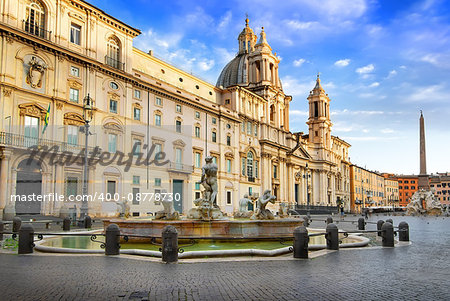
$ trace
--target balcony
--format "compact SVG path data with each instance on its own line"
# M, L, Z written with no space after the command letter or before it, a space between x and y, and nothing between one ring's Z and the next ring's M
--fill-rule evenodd
M46 139L31 137L10 133L0 132L0 146L4 146L21 149L27 149L31 147L36 147L44 151L55 152L59 153L62 152L69 152L77 154L84 149L84 145L74 145L63 142ZM92 152L94 148L89 146L87 151Z
M253 184L256 180L255 177L248 177L248 182L253 182Z
M194 168L193 165L188 165L180 163L173 162L169 162L169 164L167 168L169 172L173 172L190 174L193 173Z
M116 59L108 56L105 56L105 64L106 64L116 69L118 69L122 71L124 71L125 67L125 63L123 63Z
M50 40L51 36L51 31L48 31L44 29L44 27L39 26L35 24L33 24L25 20L23 20L23 30L29 33L30 34L34 35L47 40Z

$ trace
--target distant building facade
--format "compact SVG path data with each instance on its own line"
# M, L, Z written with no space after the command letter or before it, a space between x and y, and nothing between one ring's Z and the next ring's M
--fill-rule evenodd
M365 169L353 164L350 166L351 186L351 212L361 213L365 208L377 206L386 206L385 187L385 180L383 176L376 172Z
M412 196L418 189L418 176L414 175L396 175L399 187L399 206L402 207L406 207L409 203Z
M174 209L186 213L200 195L201 168L206 156L211 156L218 166L219 206L229 214L238 208L240 198L246 193L259 193L269 188L280 203L343 206L350 210L350 164L348 154L349 144L331 134L330 99L323 89L319 77L307 98L309 106L308 134L289 132L289 108L292 97L284 94L278 72L279 58L272 52L263 29L258 40L246 20L245 28L239 36L239 53L223 70L216 85L212 85L157 58L133 47L133 40L141 32L84 1L4 0L0 8L0 27L3 75L0 82L2 102L0 109L0 215L7 206L15 208L17 213L36 213L58 215L61 209L75 206L79 212L81 204L70 201L70 197L82 195L83 173L82 157L75 161L52 164L49 157L28 162L30 146L51 148L51 155L69 151L77 154L84 150L83 115L84 98L89 94L94 107L89 140L89 152L97 145L110 161L107 166L90 165L88 169L88 193L104 196L88 203L90 216L114 215L118 201L129 200L131 214L138 217L151 214L162 208L148 198L139 200L136 196L145 193L158 194L166 192L179 196ZM128 170L114 154L122 153L135 158L151 146L157 151L165 154L166 165L149 167L132 163ZM27 204L11 200L11 195L33 195L63 195L63 201L36 202ZM270 208L277 211L278 203Z
M449 206L450 204L450 173L446 172L448 173L443 173L433 174L429 176L429 181L431 190L433 191L436 198L440 201L442 205Z

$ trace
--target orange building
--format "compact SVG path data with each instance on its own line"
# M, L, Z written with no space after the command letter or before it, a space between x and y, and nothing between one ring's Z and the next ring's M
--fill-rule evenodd
M401 207L405 207L409 204L410 200L410 199L415 192L418 191L418 176L414 175L396 175L397 181L398 179L399 197L399 206Z
M450 205L450 173L446 172L448 173L439 173L435 175L430 175L429 179L430 185L430 187L434 193L435 197L439 200L441 204L446 206Z

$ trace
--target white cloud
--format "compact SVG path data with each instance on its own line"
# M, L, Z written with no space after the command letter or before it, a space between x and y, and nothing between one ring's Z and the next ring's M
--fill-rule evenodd
M369 65L364 66L356 69L356 73L359 73L361 75L368 74L374 71L375 68L373 64L369 64Z
M291 116L301 116L301 117L305 116L309 116L309 112L308 111L296 110L289 110L290 117Z
M301 58L297 60L294 60L293 65L296 67L300 67L304 62L305 64L306 60L302 58Z
M353 111L351 110L346 109L342 110L333 110L331 113L331 115L381 115L386 113L382 111L370 110L357 110Z
M441 102L448 103L448 99L449 91L441 84L437 85L433 85L422 87L418 87L414 88L413 92L408 96L410 97L405 97L405 102L420 102L424 103L437 102Z
M387 78L388 79L389 79L395 76L396 74L397 76L397 71L395 70L391 70L388 75Z
M286 25L295 30L309 30L314 29L320 26L320 23L315 21L309 22L303 22L296 20L287 20L286 23Z
M232 13L229 9L221 19L217 27L217 30L220 31L227 30L231 21L232 17Z
M381 84L379 82L374 82L368 86L371 88L377 87Z
M198 64L199 68L203 71L207 71L211 69L215 65L215 61L211 59L212 60L204 60L199 62Z
M395 132L394 130L389 128L384 128L386 129L382 129L381 132L381 133L386 134L394 133Z
M349 59L342 59L337 61L333 64L336 66L340 67L344 67L348 66L351 60Z

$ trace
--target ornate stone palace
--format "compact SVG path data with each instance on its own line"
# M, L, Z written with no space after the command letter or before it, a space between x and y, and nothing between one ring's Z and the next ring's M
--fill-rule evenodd
M82 0L3 0L0 9L1 58L0 153L0 212L35 213L58 215L63 208L81 207L81 203L69 199L83 194L83 157L53 165L51 156L30 158L29 146L46 149L55 154L71 152L77 154L83 151L85 143L85 98L89 95L93 108L88 139L89 154L95 146L112 158L108 164L90 164L88 168L88 194L95 198L87 203L91 216L105 216L115 214L118 201L128 200L132 216L142 216L159 211L162 207L149 198L137 200L137 194L166 192L176 194L175 210L186 213L201 195L199 182L205 157L210 155L218 166L218 192L217 203L223 211L230 214L239 208L239 199L245 194L260 194L269 188L276 197L276 204L267 207L276 212L280 202L293 204L330 205L344 204L345 209L350 210L350 164L348 156L348 143L331 134L330 99L323 89L319 78L307 98L309 104L308 133L291 133L289 125L289 108L292 97L284 94L278 72L279 60L268 43L263 29L258 39L247 21L238 37L239 51L234 59L224 67L215 86L210 84L147 53L133 47L133 40L141 32ZM114 154L119 153L136 157L139 152L146 152L147 145L166 155L164 165L120 164ZM58 200L49 198L41 202L22 202L13 196L58 195Z

